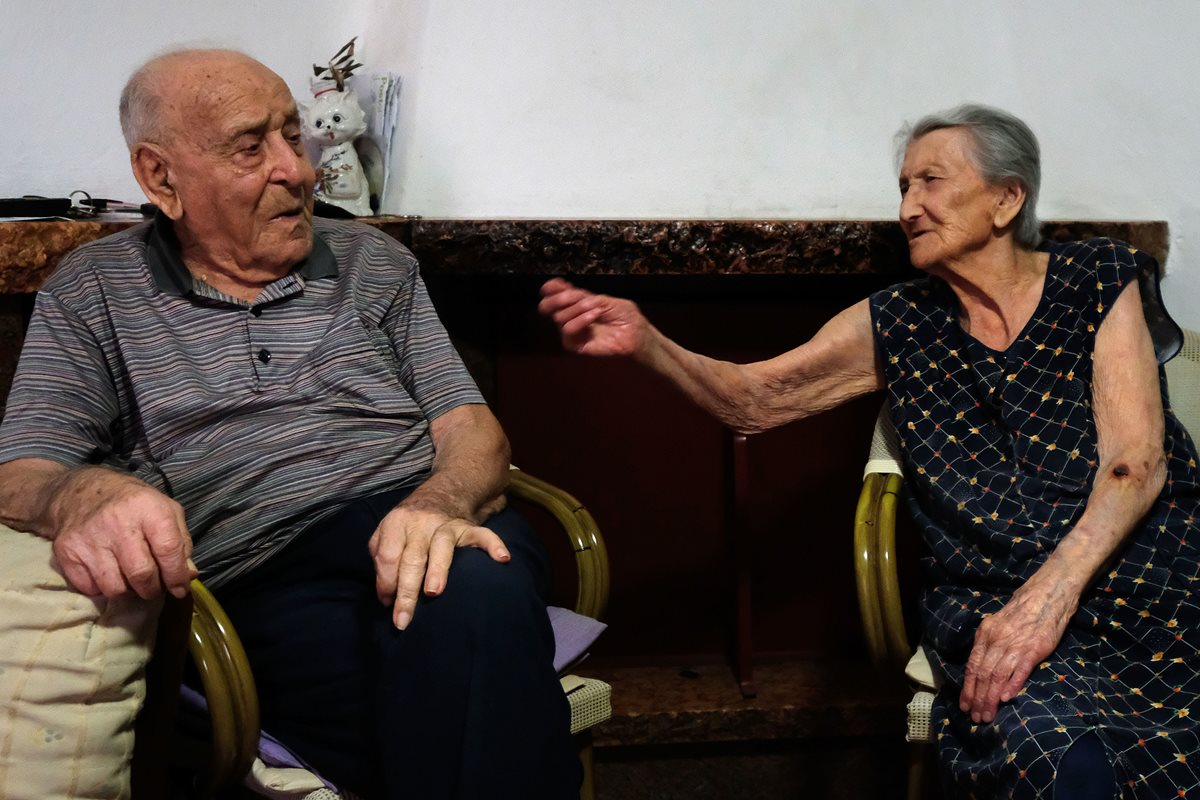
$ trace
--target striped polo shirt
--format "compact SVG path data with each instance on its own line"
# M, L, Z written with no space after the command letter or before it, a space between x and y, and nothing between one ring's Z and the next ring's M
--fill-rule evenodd
M261 563L306 527L352 499L419 483L428 475L434 457L429 421L458 405L484 402L431 306L412 253L390 237L360 223L314 218L314 244L309 257L289 274L265 287L253 304L228 296L195 279L184 265L170 221L162 218L80 247L62 261L38 295L0 431L0 462L39 457L68 465L103 464L126 470L180 502L195 543L194 559L208 583L217 586Z

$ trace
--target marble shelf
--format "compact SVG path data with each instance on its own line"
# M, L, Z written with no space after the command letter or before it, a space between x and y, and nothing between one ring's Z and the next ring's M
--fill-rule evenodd
M907 248L897 222L870 220L446 220L386 216L363 219L413 248L427 274L500 275L714 276L719 275L857 275L900 276L908 272ZM34 293L62 257L77 246L137 223L131 220L104 219L84 221L0 221L0 294ZM1166 221L1051 221L1042 228L1048 239L1065 240L1101 235L1129 241L1165 263L1169 241Z

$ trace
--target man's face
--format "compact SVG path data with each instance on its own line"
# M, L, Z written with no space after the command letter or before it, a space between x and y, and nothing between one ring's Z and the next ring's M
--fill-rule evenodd
M164 148L168 152L170 180L178 197L178 207L170 211L185 249L195 245L209 258L231 261L244 270L265 270L282 274L305 258L311 250L314 172L302 145L298 111L288 88L274 73L247 58L200 62L180 71L167 97L174 134Z

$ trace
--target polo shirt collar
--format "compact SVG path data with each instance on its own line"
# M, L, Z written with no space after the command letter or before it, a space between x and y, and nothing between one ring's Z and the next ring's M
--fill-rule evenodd
M166 294L183 297L194 292L194 278L183 262L181 245L174 230L173 221L160 211L155 216L150 227L147 250L147 259L151 274L159 290ZM308 257L292 272L307 280L338 276L338 269L334 255L321 236L314 232L312 247Z

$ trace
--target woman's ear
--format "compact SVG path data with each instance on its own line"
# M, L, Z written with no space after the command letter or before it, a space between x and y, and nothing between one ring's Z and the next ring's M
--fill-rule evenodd
M182 216L182 203L172 181L169 158L164 150L158 145L146 142L140 142L134 146L130 154L131 164L134 175L148 200L155 205L170 219L177 220Z
M1016 218L1027 198L1027 193L1024 186L1018 181L1010 179L999 187L994 212L994 226L998 229L1003 229L1009 226Z

